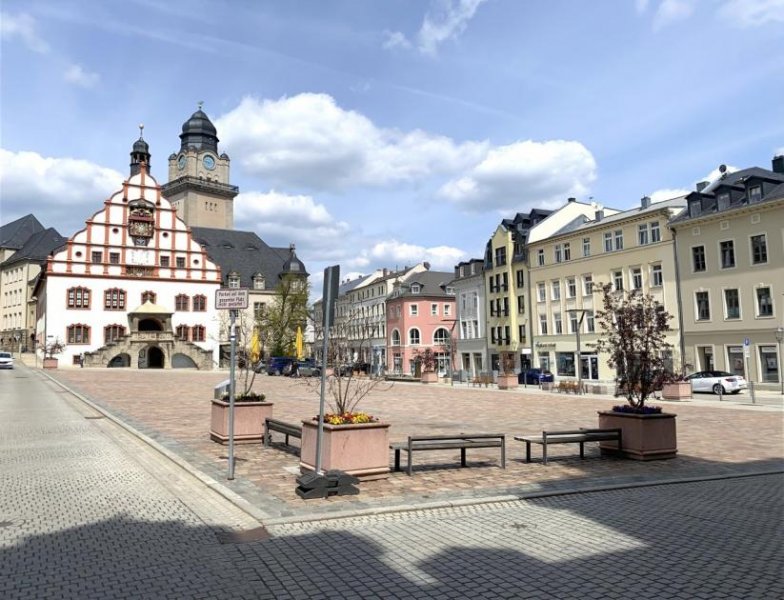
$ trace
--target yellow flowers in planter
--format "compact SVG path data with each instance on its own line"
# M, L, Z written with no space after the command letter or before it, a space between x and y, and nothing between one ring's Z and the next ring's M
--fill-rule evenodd
M330 413L324 415L324 422L331 425L361 424L378 422L378 418L363 412L353 413L349 412L338 414ZM318 415L314 418L318 421Z

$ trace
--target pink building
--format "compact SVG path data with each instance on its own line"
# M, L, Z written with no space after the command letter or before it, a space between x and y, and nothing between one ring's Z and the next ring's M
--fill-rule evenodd
M449 362L453 353L450 342L452 336L457 337L457 331L454 327L456 310L455 292L450 283L455 275L450 272L423 271L412 275L404 282L396 283L393 291L387 301L386 318L389 345L387 349L387 368L390 373L416 374L416 354L430 347L437 356L438 360L437 370L441 375L450 373Z

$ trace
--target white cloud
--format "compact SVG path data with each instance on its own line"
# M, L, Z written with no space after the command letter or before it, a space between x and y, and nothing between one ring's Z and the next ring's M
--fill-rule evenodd
M659 6L654 16L653 25L653 29L657 31L674 22L687 19L693 14L696 0L663 0Z
M719 10L719 16L735 26L744 27L760 26L770 23L784 23L784 0L727 0Z
M592 155L580 142L556 140L544 142L523 141L490 150L485 158L470 171L466 176L450 181L441 188L440 195L468 211L496 210L501 213L525 210L532 207L551 208L562 204L567 197L577 197L587 194L590 185L596 178L596 164Z
M40 53L47 53L49 50L49 45L38 35L37 30L36 21L29 15L24 13L16 15L11 15L4 12L0 14L0 37L7 39L19 38L31 50Z
M87 88L91 88L95 86L99 79L99 75L96 73L85 71L81 65L73 64L66 69L64 76L65 80L76 85Z
M403 33L399 32L391 32L387 31L385 34L385 40L383 44L383 48L388 49L400 48L409 49L413 46L411 43Z
M781 147L780 147L774 151L774 156L780 156L784 155L784 146L783 146Z
M119 172L99 166L89 161L69 158L48 158L33 152L16 152L0 149L0 186L3 198L3 220L7 222L29 213L45 216L43 226L53 226L63 235L69 236L84 227L84 220L103 207L103 201L121 189L124 177Z
M652 203L655 203L686 195L692 191L684 188L663 188L655 191L649 195Z
M291 195L271 191L267 193L251 192L238 194L234 204L235 224L236 229L256 231L270 246L284 247L292 242L296 242L298 250L322 260L341 258L345 255L344 242L350 231L350 226L345 222L335 219L323 204L317 204L311 196Z
M353 260L349 261L349 265L357 267L365 267L369 265L391 268L409 266L425 261L430 262L432 270L452 270L455 264L467 258L467 253L458 248L447 246L441 246L427 247L399 241L395 239L378 241L368 250L364 250Z
M341 109L330 95L306 93L289 98L261 101L251 97L244 98L238 107L217 120L216 125L224 142L245 170L264 179L268 184L319 189L333 189L364 185L371 186L419 180L437 173L451 173L469 166L481 158L487 147L487 142L469 142L457 144L447 137L434 135L418 130L407 132L376 127L365 115Z
M648 7L649 1L650 0L635 0L635 6L638 13L642 13L646 11Z
M455 39L464 32L469 22L473 17L478 7L487 0L438 0L430 6L433 10L427 12L417 36L418 48L423 54L435 55L439 45L451 39Z

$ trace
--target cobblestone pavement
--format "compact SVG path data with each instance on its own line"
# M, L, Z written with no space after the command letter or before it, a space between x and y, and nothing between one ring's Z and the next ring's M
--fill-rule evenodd
M576 446L553 446L549 465L523 462L524 446L511 440L513 435L551 430L595 426L598 412L622 401L609 397L591 396L579 397L528 389L505 391L483 388L397 383L389 389L376 388L359 407L391 423L390 437L394 442L414 433L447 434L451 432L502 432L508 434L507 470L499 469L497 449L469 452L469 468L460 469L458 452L429 452L416 456L414 477L392 472L388 480L362 483L360 495L303 501L294 494L298 469L298 449L278 446L268 450L256 445L237 446L237 480L226 482L226 448L208 439L211 388L226 377L226 373L182 371L137 371L113 369L58 370L54 376L192 464L248 500L270 518L426 503L437 501L511 495L571 488L784 470L784 424L781 406L744 406L737 403L699 400L680 403L659 403L678 415L679 459L643 463L599 456L597 447L586 447L586 460L580 460ZM262 376L256 377L254 388L265 393L274 404L274 417L294 422L314 416L319 411L315 380Z
M0 372L0 598L11 600L52 598L421 598L782 598L782 560L784 476L778 474L565 495L431 510L416 510L325 521L278 524L259 529L254 521L105 418L32 370ZM245 531L245 537L231 537L235 531Z

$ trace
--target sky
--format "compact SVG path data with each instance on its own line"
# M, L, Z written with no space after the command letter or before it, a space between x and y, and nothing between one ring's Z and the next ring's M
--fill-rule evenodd
M33 212L42 224L72 236L129 175L129 154L142 122L152 156L152 174L165 184L168 156L179 149L179 129L201 102L218 129L220 151L231 156L231 182L241 189L235 203L235 228L255 231L271 246L295 245L318 295L325 266L340 264L342 279L383 267L396 268L428 260L434 270L451 271L458 262L483 255L485 244L502 219L533 208L557 208L570 197L615 208L631 208L646 194L657 200L677 195L717 172L718 165L770 168L771 157L784 153L784 0L257 0L3 0L0 9L0 224Z

